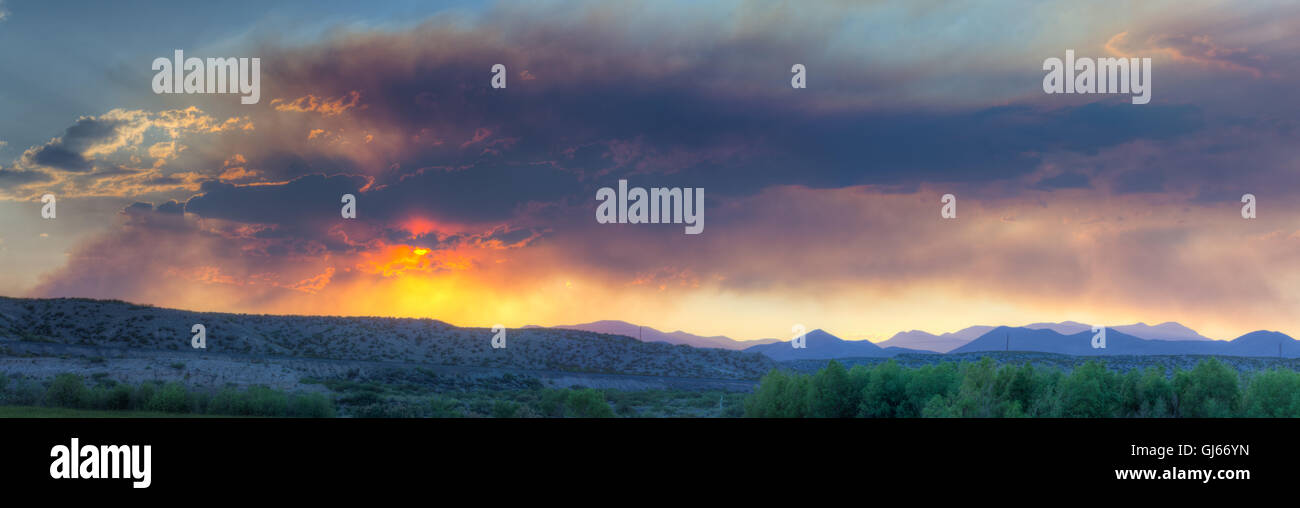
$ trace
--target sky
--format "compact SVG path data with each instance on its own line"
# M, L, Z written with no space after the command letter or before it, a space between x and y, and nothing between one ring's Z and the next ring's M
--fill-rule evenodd
M562 325L614 318L661 329L746 339L788 338L795 323L852 339L882 340L902 330L952 331L969 326L1072 320L1107 325L1176 321L1221 340L1263 328L1300 336L1300 99L1300 6L1292 2L847 2L220 2L0 2L0 296L109 298L191 310L251 313L432 317L463 326ZM155 94L153 60L179 49L188 56L260 58L260 102L247 105L231 94ZM704 232L688 236L680 224L603 224L596 221L597 189L628 186L704 189ZM1068 49L1080 57L1151 58L1151 102L1137 106L1128 94L1046 94L1044 59L1064 58ZM355 195L357 218L341 217L341 195ZM956 196L957 218L940 218L944 194ZM56 218L41 218L44 194L56 195ZM1242 218L1242 195L1256 196L1256 218ZM795 63L806 68L806 89L790 86ZM506 88L491 87L493 65L505 65Z

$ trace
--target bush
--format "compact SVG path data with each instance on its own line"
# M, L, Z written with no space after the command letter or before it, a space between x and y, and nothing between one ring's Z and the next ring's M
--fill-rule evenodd
M184 386L176 382L172 382L164 385L153 395L146 407L148 410L172 413L186 413L191 411L189 397L189 393Z
M1071 417L1096 418L1113 417L1117 415L1120 406L1119 387L1115 374L1109 371L1100 363L1094 360L1074 370L1061 387L1062 416Z
M1246 417L1300 417L1300 373L1288 370L1276 369L1257 373L1250 381L1244 397L1243 412Z
M210 398L207 408L209 414L239 416L239 403L241 396L238 391L228 387L220 390Z
M593 389L582 389L573 391L569 395L567 403L569 415L584 418L610 418L616 416L600 391Z
M911 372L901 368L895 361L891 360L871 370L865 388L862 389L860 407L854 407L858 416L877 418L905 417L916 416L909 413L907 405L907 389ZM845 417L855 415L850 413L835 416ZM818 390L822 389L814 382L814 387ZM825 372L831 372L829 365Z
M1174 371L1171 379L1164 369L1154 367L1117 374L1097 360L1090 360L1068 373L1060 369L1040 369L1027 364L998 366L987 356L974 363L946 362L914 369L902 368L892 359L871 368L859 364L846 373L836 360L812 375L775 370L764 376L756 390L744 399L744 417L789 418L841 415L843 401L858 397L858 417L1175 417L1300 417L1300 372L1276 369L1255 374L1244 385L1238 372L1215 357L1202 360L1190 371Z
M153 397L157 387L154 383L146 382L138 386L132 395L131 408L136 409L144 409L148 407Z
M856 415L862 396L860 387L855 387L847 371L837 362L831 361L826 368L820 370L812 379L813 389L813 399L809 402L814 416L826 418L848 418Z
M497 418L518 418L520 413L520 405L516 403L508 401L497 400L493 403L492 410L492 417Z
M40 403L46 392L45 388L39 383L32 379L21 377L11 382L11 385L4 396L4 403L12 405L35 405Z
M432 397L428 403L429 411L428 416L435 418L459 418L465 416L461 408L461 403L458 399L451 398Z
M88 393L83 380L79 375L71 374L60 374L54 378L45 394L46 404L54 407L77 408L84 407L88 399Z
M244 415L269 416L286 416L288 409L288 398L284 393L273 390L268 387L259 385L250 387L244 392L244 401L239 414Z
M565 390L548 389L543 391L538 406L542 416L549 417L561 417L565 416L566 406L568 399L568 395Z
M102 408L110 410L126 410L130 409L132 389L129 385L123 384L118 384L107 390L102 402Z
M308 393L306 394L295 394L290 398L288 412L289 416L303 418L331 418L335 415L333 405L327 397L318 393Z
M1238 374L1228 366L1213 357L1197 364L1191 372L1181 371L1175 374L1174 385L1178 395L1180 415L1186 417L1231 417L1237 409L1241 398Z

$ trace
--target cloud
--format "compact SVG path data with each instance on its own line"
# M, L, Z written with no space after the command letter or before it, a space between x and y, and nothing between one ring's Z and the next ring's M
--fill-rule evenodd
M66 129L64 134L40 146L31 148L23 154L23 162L32 166L72 172L84 172L92 169L95 157L111 155L121 150L140 147L146 132L152 127L166 128L174 139L183 130L208 130L222 128L207 125L212 119L191 108L183 111L164 111L154 115L138 110L131 111L116 109L99 116L85 116ZM150 155L164 158L176 150L173 142L154 144L149 149Z
M276 224L291 227L326 221L341 220L341 195L346 194L359 194L369 181L364 176L342 175L308 175L288 182L269 184L238 185L212 180L203 182L197 195L189 199L185 205L186 211L202 217L255 224Z
M67 171L88 171L91 167L91 161L85 156L92 151L102 151L115 145L120 138L119 131L127 124L127 120L110 117L102 119L93 117L83 117L65 131L64 135L24 154L24 158L33 165Z
M205 175L217 176L229 168L217 171L211 159L216 151L212 148L213 136L247 136L254 128L248 117L231 117L220 121L193 106L183 109L157 111L114 109L100 115L81 117L60 136L26 150L16 162L14 169L26 175L11 174L9 179L0 179L0 191L11 196L24 197L36 187L25 184L45 183L39 190L63 196L128 196L158 192L198 189L198 181ZM244 174L255 174L256 170L246 170ZM145 159L153 159L153 164L146 164ZM183 138L191 143L181 144Z
M1058 175L1042 179L1037 183L1037 188L1046 189L1055 189L1086 188L1091 187L1091 183L1087 175L1079 172L1063 172Z
M1154 54L1165 54L1175 62L1192 63L1206 67L1245 73L1257 78L1263 77L1266 73L1264 66L1270 62L1267 55L1252 51L1244 47L1226 47L1219 44L1209 35L1168 34L1154 34L1149 36L1142 42L1134 42L1127 32L1120 32L1107 41L1106 48L1111 54L1126 57L1150 57Z
M35 290L38 295L114 297L203 308L256 311L438 315L456 321L486 318L495 312L512 316L613 314L650 318L656 313L726 321L744 335L777 328L785 313L753 315L751 306L760 301L789 302L788 312L843 326L866 315L886 329L907 324L908 316L892 316L898 305L943 306L945 316L931 316L934 326L962 326L973 314L993 319L1086 313L1175 318L1191 325L1270 326L1285 323L1290 281L1274 274L1296 263L1300 234L1284 218L1300 209L1273 210L1278 219L1244 223L1233 205L1171 206L1144 196L1115 197L1098 207L1090 189L1057 189L1015 199L979 199L978 184L946 189L960 196L957 221L938 220L939 189L894 193L868 187L821 189L791 186L711 204L706 234L687 237L674 226L598 225L586 220L552 223L552 232L500 227L475 233L445 234L436 225L406 224L399 230L374 231L375 224L335 225L331 234L371 236L337 240L281 234L275 227L179 212L179 203L129 205L118 228L76 249L69 263ZM1217 268L1226 262L1236 267L1230 277ZM712 302L694 311L688 302ZM284 188L262 197L290 195ZM476 298L477 309L462 300Z
M282 99L272 99L271 104L276 111L305 112L315 112L325 116L332 116L341 114L357 106L360 101L360 93L354 90L349 92L344 96L333 98L318 98L313 95L309 94L290 101L286 101Z
M0 187L5 188L21 188L33 184L49 182L53 179L49 174L42 171L30 170L23 170L11 168L0 168Z
M1080 39L1096 50L1151 51L1184 59L1157 75L1156 101L1137 108L1122 97L1041 95L1036 61L1074 43L1075 32L1044 34L1027 47L1015 30L963 32L986 23L950 24L971 9L959 3L881 11L873 2L835 8L746 4L732 10L701 6L686 18L653 2L589 5L561 15L536 6L501 6L475 21L441 16L403 30L338 30L316 43L256 46L267 66L263 77L282 99L248 109L225 104L154 111L117 109L80 120L0 173L0 188L17 198L54 190L62 197L114 196L119 224L74 249L67 266L50 274L34 294L114 297L222 310L433 315L460 322L573 322L601 316L683 323L729 322L742 335L789 329L789 322L868 320L883 328L1001 315L1122 314L1129 308L1152 309L1171 319L1212 315L1217 309L1270 321L1264 310L1222 304L1222 298L1264 302L1257 308L1277 311L1293 298L1269 271L1290 273L1289 230L1279 223L1229 223L1241 192L1254 192L1271 207L1300 198L1293 154L1298 130L1285 91L1231 67L1288 61L1280 47L1244 39L1234 23L1212 31L1185 16L1130 15L1124 38ZM700 187L706 190L706 233L687 237L678 225L601 225L594 222L594 192L621 179L642 187ZM1252 245L1251 266L1237 279L1215 266L1237 266L1226 245ZM971 16L1027 25L1060 15L1047 9L1013 18L981 12ZM937 195L958 194L960 220L939 221ZM790 62L809 66L809 89L789 88ZM959 58L950 50L973 38L989 43L989 50ZM490 88L490 62L510 69L508 89ZM1118 34L1113 21L1082 19L1088 34ZM358 219L342 219L340 196L358 197Z

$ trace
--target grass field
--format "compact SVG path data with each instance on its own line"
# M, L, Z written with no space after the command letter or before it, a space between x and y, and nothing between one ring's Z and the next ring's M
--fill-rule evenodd
M29 406L0 406L0 418L206 418L220 418L224 416L215 415L179 413L171 413L152 411L121 411L77 409Z

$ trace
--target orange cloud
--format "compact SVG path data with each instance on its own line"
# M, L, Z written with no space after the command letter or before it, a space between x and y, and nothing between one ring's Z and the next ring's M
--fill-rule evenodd
M1114 55L1124 57L1136 57L1149 56L1153 53L1163 53L1176 62L1183 62L1230 71L1247 73L1257 78L1264 76L1264 72L1261 66L1267 59L1262 55L1257 55L1242 47L1232 48L1218 44L1208 35L1157 34L1148 37L1143 44L1130 41L1128 32L1120 32L1109 39L1104 46L1107 51Z
M270 101L276 111L297 112L315 112L325 116L333 116L341 114L360 105L360 93L354 90L343 96L332 98L319 98L312 94L306 95L290 101L278 98Z
M357 269L365 273L377 274L386 277L404 276L413 273L430 273L447 270L461 271L468 270L474 266L471 256L466 253L448 250L433 251L423 248L418 248L406 245L389 245L374 251L362 253Z

